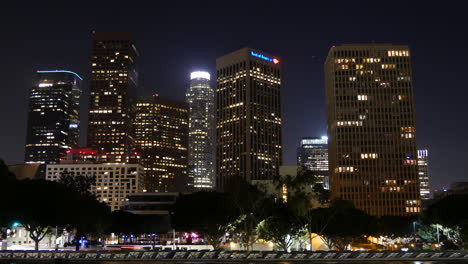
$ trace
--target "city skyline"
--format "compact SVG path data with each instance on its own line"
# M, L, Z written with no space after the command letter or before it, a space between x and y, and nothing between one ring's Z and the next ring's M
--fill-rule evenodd
M197 56L181 50L191 45L182 43L170 48L160 45L164 51L155 52L154 39L148 39L144 29L133 26L137 44L142 46L142 53L147 55L142 76L144 86L139 88L139 93L146 94L157 92L171 99L183 100L185 86L181 85L188 82L188 73L193 70L207 70L214 74L213 58L246 46L250 46L279 55L284 63L284 90L289 92L283 96L284 108L284 134L283 138L285 149L284 164L294 164L296 147L300 137L310 135L325 135L325 125L324 90L321 78L323 71L324 51L334 44L366 42L387 42L409 44L414 54L416 113L418 132L418 148L428 148L431 152L430 162L431 182L432 187L447 186L450 181L462 180L466 175L463 168L446 156L456 156L464 159L463 150L466 146L466 141L462 136L463 126L461 117L466 116L466 109L461 106L463 92L459 91L463 82L451 78L464 67L453 67L453 75L443 70L434 74L433 69L423 64L430 64L426 58L434 55L431 62L436 65L440 64L461 63L463 57L451 58L442 58L442 54L450 54L445 45L439 47L440 41L430 42L426 33L411 37L417 23L413 21L411 28L395 34L397 36L384 36L391 28L383 26L380 33L375 33L377 26L372 30L365 28L361 34L356 37L352 36L353 30L349 33L339 29L338 39L325 35L319 44L309 47L303 46L295 51L292 46L278 40L278 44L271 44L252 33L228 44L223 42L217 44L218 48L211 51L199 48L207 43L192 46L201 51ZM2 112L1 121L11 123L13 132L6 131L1 142L0 156L6 159L8 163L20 163L23 155L21 146L24 145L25 115L24 111L26 90L30 88L30 77L36 69L67 69L83 75L85 79L84 86L88 89L89 76L88 71L90 52L90 30L108 27L105 22L99 20L93 25L88 21L85 27L72 25L73 33L80 37L75 43L65 46L53 36L53 30L43 28L44 39L43 43L47 43L47 48L41 44L36 48L30 48L35 51L39 48L45 51L33 56L29 59L7 56L6 64L1 70L13 79L6 83L13 91L2 98ZM305 39L308 45L313 39L304 37L302 33L287 35L284 27L280 26L277 30L282 33L281 39L291 35L296 39ZM166 66L147 66L159 59L163 60L172 58ZM403 22L396 21L398 28L404 29L403 25L410 19L410 14L403 13ZM432 33L443 37L442 27L428 23L437 30ZM186 39L177 34L165 32L166 36L175 37L175 42ZM451 49L466 42L462 35L458 42L452 42ZM31 38L13 33L17 37L14 42ZM451 88L451 94L437 93L442 86L444 91ZM176 91L170 87L168 79L177 80L171 87L176 87ZM65 57L63 53L73 51L77 54ZM455 126L448 133L446 128L451 124ZM439 11L447 17L447 8ZM120 30L118 22L112 29ZM182 75L174 75L173 71L179 71ZM12 30L20 28L25 25L19 25ZM450 35L452 40L456 40L456 36ZM82 115L86 113L86 108L82 109ZM290 18L293 12L288 9ZM192 26L189 31L196 30ZM7 47L11 44L1 44ZM305 126L303 120L308 120ZM32 51L24 51L28 54ZM157 73L152 76L153 71Z

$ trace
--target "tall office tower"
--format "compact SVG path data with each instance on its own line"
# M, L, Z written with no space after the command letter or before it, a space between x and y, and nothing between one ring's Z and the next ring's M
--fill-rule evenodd
M422 200L426 200L430 199L429 175L428 172L428 152L427 148L422 150L418 150L418 164L419 172L420 192L420 196Z
M210 86L210 74L207 72L192 72L190 78L190 86L186 94L186 99L189 105L189 132L188 145L189 143L188 153L189 175L193 184L194 189L213 189L215 184L214 171L215 150L214 145L215 135L214 131L215 121L215 106L214 91Z
M353 201L356 207L374 215L409 215L421 212L416 143L416 135L410 51L408 47L389 44L336 45L330 49L325 65L325 78L329 144L330 189L333 198L340 198Z
M300 142L300 146L297 151L297 161L299 166L303 166L314 173L317 178L317 183L322 184L325 189L329 189L328 168L328 137L325 136L320 138L316 137L308 138L302 138Z
M132 129L131 122L134 111L133 107L138 78L136 67L136 61L138 52L129 33L93 32L93 41L92 72L90 86L89 117L88 124L88 146L110 154L117 157L116 162L121 162L132 150L134 146L134 140L132 136Z
M59 162L60 157L64 156L67 150L77 146L79 138L79 101L81 93L80 89L82 78L74 72L62 70L55 70L53 71L37 71L33 80L33 86L30 94L28 114L27 133L25 151L25 162L30 163L53 164Z
M157 95L138 98L136 105L136 114L134 123L136 148L140 155L140 164L142 164L145 170L145 189L149 192L176 192L187 191L190 184L188 177L188 104L171 100L161 99Z
M281 84L279 60L268 54L248 48L244 48L217 59L217 87L216 91L217 101L216 113L217 119L216 123L217 143L216 158L217 188L222 190L232 182L242 179L250 183L260 180L270 180L278 176L282 157L280 91Z

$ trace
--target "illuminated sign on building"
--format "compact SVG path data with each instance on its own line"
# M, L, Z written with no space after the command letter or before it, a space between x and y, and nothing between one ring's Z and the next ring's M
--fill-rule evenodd
M262 59L265 60L272 62L275 64L279 63L279 60L275 58L271 58L259 53L257 53L253 51L251 51L251 55Z

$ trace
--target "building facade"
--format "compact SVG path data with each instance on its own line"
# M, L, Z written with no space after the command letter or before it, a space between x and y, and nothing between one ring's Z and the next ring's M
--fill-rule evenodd
M131 123L134 112L133 106L136 94L136 90L138 83L138 75L136 67L136 61L138 56L138 52L133 41L129 33L93 32L92 75L91 73L88 127L88 146L103 151L112 155L124 157L132 152L134 146L134 142Z
M408 215L420 213L421 209L416 142L416 132L410 52L408 47L389 44L366 44L334 46L330 50L325 65L325 76L329 145L330 187L332 198L340 198L353 201L356 207L374 215Z
M192 72L190 78L190 86L186 93L186 99L189 105L189 124L188 153L189 175L192 180L194 189L211 189L215 187L214 167L215 155L215 133L214 129L215 123L215 104L214 91L210 85L210 74L207 72Z
M280 102L281 76L279 60L268 54L248 48L244 48L221 57L216 60L217 73L216 106L216 162L217 188L221 190L228 186L230 181L243 180L250 182L260 180L270 180L278 176L282 157L281 124L281 106Z
M297 163L299 166L303 166L314 173L317 179L317 183L322 184L325 189L329 189L328 156L328 137L315 137L311 138L302 138L300 142L300 146L297 151Z
M136 149L140 156L140 163L145 167L145 189L149 192L175 192L185 191L191 186L188 175L188 104L184 103L160 98L156 96L139 97L136 106L136 114L134 124L135 129Z
M420 192L420 196L422 200L428 200L431 198L430 191L429 179L428 166L428 151L429 150L426 149L422 150L418 150L418 164L419 172Z
M91 192L96 195L97 199L108 204L112 211L121 210L124 202L128 199L129 194L143 192L144 169L141 165L135 164L109 163L104 163L102 164L57 164L47 165L46 172L46 180L54 181L58 181L62 174L66 174L78 177L83 176L89 176L97 178L95 184L91 188Z
M39 71L35 74L29 100L28 116L25 152L25 162L30 163L53 164L59 162L59 158L65 154L66 150L77 146L79 139L79 101L81 93L80 87L82 79L79 75L73 72L64 70L56 70L52 71Z

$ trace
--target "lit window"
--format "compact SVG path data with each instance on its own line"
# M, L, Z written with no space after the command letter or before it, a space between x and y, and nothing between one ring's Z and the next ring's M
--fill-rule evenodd
M367 101L368 100L368 96L366 95L357 95L358 100L361 101Z

